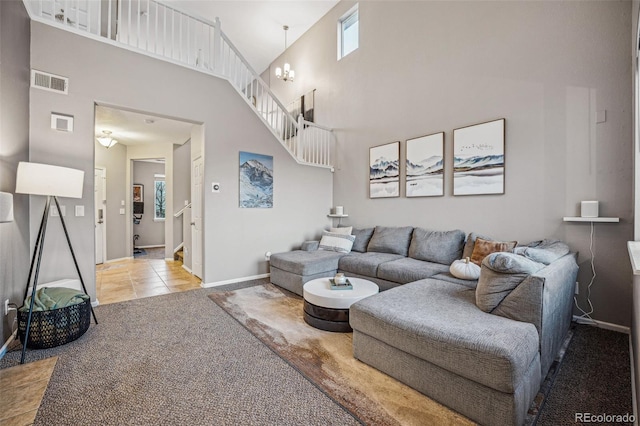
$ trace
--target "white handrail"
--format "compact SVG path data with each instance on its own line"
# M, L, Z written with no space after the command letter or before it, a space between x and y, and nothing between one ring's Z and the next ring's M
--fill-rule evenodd
M174 215L175 218L177 218L183 214L186 209L191 207L192 203L190 202L177 212Z
M279 141L299 163L323 167L331 167L330 153L333 137L331 129L308 122L296 120L223 32L218 18L213 22L157 0L23 0L31 19L107 42L228 80L231 84L252 108Z

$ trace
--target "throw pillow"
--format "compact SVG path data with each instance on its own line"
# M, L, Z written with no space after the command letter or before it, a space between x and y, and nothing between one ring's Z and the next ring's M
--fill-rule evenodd
M483 259L481 272L476 290L476 305L485 312L491 313L494 309L498 307L506 297L528 277L544 267L546 265L529 260L523 256L512 253L497 252L489 255Z
M361 252L363 253L367 251L367 247L372 236L374 232L374 228L362 228L364 229L353 228L352 233L356 238L352 247L352 251Z
M514 252L522 255L534 261L546 264L547 265L569 253L570 249L568 245L562 241L556 240L545 239L543 240L530 243L526 246L516 248Z
M376 226L372 237L367 247L367 252L376 252L396 254L404 256L408 256L408 250L413 230L413 227L390 227Z
M349 235L333 233L327 231L323 231L323 235L320 242L318 250L322 250L333 251L344 253L348 253L352 250L353 243L356 237L352 235Z
M340 227L336 228L332 227L330 228L329 232L338 234L351 235L352 231L352 227L350 226L348 227Z
M408 254L412 258L420 260L444 264L450 264L461 256L465 238L465 234L462 230L444 231L433 231L421 228L415 228L413 232Z
M492 241L493 239L487 236L471 232L466 239L461 258L463 259L467 257L471 257L474 248L475 242L478 237L488 241Z
M492 253L499 252L512 252L517 245L517 241L505 242L495 241L491 241L483 239L484 238L477 237L475 242L473 251L470 257L472 262L480 266L484 258L488 255Z

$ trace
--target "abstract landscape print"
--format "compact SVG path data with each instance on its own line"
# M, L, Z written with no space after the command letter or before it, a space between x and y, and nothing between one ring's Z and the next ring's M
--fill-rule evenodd
M384 145L370 148L370 156L369 161L370 167L369 172L369 192L370 198L400 197L400 189L399 166L400 142L394 142Z
M434 134L406 140L406 197L440 196L444 196L444 170L443 166L444 146L444 132Z
M505 118L453 130L454 144L454 160L453 195L504 194L505 138Z
M242 208L273 208L273 157L271 156L246 152L240 152L239 169L239 206Z

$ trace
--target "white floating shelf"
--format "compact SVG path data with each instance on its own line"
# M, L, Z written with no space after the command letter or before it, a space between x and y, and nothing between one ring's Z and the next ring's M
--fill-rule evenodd
M562 221L569 222L596 222L613 223L617 223L621 220L617 217L564 217Z
M328 217L335 218L344 218L348 217L348 214L336 215L338 214L328 214Z

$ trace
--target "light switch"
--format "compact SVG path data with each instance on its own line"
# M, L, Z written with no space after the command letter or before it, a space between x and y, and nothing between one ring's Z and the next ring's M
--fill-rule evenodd
M85 215L84 205L76 205L75 208L75 216L77 217L81 217Z
M125 206L125 200L121 200L121 206Z
M122 215L126 214L125 213L125 209L123 208L122 208L119 210L119 214Z

